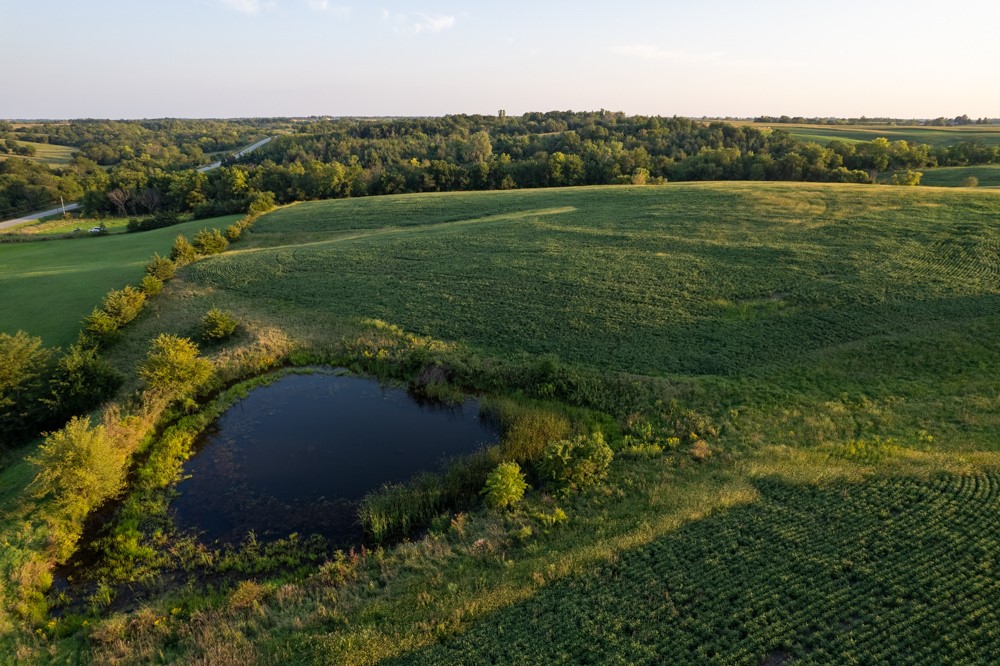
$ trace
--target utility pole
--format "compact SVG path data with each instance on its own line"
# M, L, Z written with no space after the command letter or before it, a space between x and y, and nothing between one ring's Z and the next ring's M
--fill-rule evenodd
M60 196L60 199L63 217L64 216L66 215L65 203L64 202L63 196Z

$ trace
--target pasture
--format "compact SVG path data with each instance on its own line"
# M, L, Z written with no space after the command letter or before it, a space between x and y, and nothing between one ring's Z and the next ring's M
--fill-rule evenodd
M191 222L148 232L44 241L0 244L0 301L4 302L0 316L0 331L12 333L20 329L42 338L46 345L65 346L75 340L81 319L98 305L106 292L138 281L143 273L143 267L153 253L168 254L174 238L181 233L190 235L203 228L223 228L235 220L238 215Z

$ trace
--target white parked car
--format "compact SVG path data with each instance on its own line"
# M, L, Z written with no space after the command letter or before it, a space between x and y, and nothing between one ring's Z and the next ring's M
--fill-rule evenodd
M89 229L89 233L100 233L104 230L100 227L94 227Z

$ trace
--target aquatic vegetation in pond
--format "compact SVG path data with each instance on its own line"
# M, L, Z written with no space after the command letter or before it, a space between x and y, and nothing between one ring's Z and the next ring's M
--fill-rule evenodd
M251 530L261 539L279 538L292 533L319 533L341 542L360 539L361 532L357 522L358 500L384 484L407 481L420 472L441 470L446 459L472 452L497 441L497 430L480 416L478 404L473 399L457 406L418 402L402 389L385 387L371 379L318 372L310 375L290 375L254 391L224 414L202 437L196 455L184 465L185 479L178 486L172 508L178 527L199 532L206 541L237 542Z

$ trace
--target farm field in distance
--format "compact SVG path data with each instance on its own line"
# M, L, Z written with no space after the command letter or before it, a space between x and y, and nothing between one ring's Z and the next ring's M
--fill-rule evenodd
M83 317L98 305L106 292L137 281L142 277L144 265L155 252L168 255L173 241L178 233L192 234L203 228L223 228L238 217L230 216L190 222L147 232L33 242L0 243L0 299L4 304L0 317L0 332L13 333L20 329L42 338L46 345L64 346L75 341ZM74 227L79 226L79 222L69 222Z
M14 159L28 159L54 167L61 167L69 165L74 154L78 152L75 147L43 143L20 141L14 141L18 146L29 146L35 149L35 154L29 157L25 157L13 155L0 154L0 160L11 158Z
M747 121L734 121L735 125L747 125L785 130L800 140L817 142L824 145L830 141L836 139L847 142L868 141L876 138L883 137L891 141L903 140L935 146L946 146L958 143L979 141L989 145L1000 145L1000 125L970 125L946 127L936 126L874 125L822 125L785 123L759 123Z

